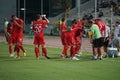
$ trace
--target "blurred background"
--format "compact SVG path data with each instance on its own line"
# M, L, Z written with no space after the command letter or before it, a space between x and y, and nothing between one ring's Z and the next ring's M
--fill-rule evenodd
M120 20L120 0L0 0L0 33L3 33L4 31L4 18L7 18L9 22L10 18L10 16L14 14L23 19L25 23L24 26L24 31L27 35L28 32L30 35L30 31L31 23L34 19L34 16L37 14L46 14L48 19L50 20L50 24L48 25L49 27L45 29L45 34L48 35L59 35L59 28L60 20L62 17L66 17L68 21L67 24L69 27L71 23L71 22L74 18L78 18L82 19L84 17L91 18L89 17L99 18L103 19L106 23L111 25L114 24L115 21Z

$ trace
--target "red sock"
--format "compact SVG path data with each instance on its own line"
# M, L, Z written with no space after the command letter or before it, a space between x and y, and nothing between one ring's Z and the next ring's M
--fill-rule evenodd
M9 49L10 54L12 54L12 46L10 44Z
M75 56L75 48L71 47L70 50L70 56L73 57Z
M47 52L46 48L42 48L42 52L43 56L47 56Z
M35 50L36 58L40 57L39 56L39 48L37 47L35 47Z
M75 48L76 52L77 53L81 48L81 46L79 45Z
M17 49L17 45L15 45L14 50L14 52L16 52L18 48Z
M23 46L21 45L19 47L24 53L25 51L25 50Z
M18 46L17 47L17 57L20 57L20 50Z
M64 46L64 48L62 54L65 56L67 56L67 51L69 47L68 46Z

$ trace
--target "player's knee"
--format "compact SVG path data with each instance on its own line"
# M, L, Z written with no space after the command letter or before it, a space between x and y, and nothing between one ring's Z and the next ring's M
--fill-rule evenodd
M46 45L42 45L42 48L46 48Z
M37 45L33 45L37 48L40 46Z

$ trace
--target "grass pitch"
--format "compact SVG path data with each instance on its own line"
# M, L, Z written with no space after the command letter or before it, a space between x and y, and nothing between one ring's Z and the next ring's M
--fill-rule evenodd
M24 45L27 51L27 57L21 57L21 59L10 58L9 55L8 49L8 45L2 42L0 42L0 80L120 80L120 57L116 58L107 58L103 60L98 60L94 61L90 60L91 53L85 52L83 52L83 54L79 59L81 60L77 61L73 61L68 58L69 59L64 59L60 58L60 54L62 50L58 48L52 48L48 47L47 49L48 53L51 58L51 59L48 60L44 59L45 58L41 56L39 61L35 59L34 46L32 45ZM21 54L22 56L22 51Z

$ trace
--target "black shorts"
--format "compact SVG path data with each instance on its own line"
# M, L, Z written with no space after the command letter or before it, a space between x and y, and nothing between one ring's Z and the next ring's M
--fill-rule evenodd
M102 42L102 38L97 38L99 39L94 39L93 41L93 45L95 48L102 47L103 43Z
M103 46L108 47L109 43L109 37L106 37L105 42L103 42Z

